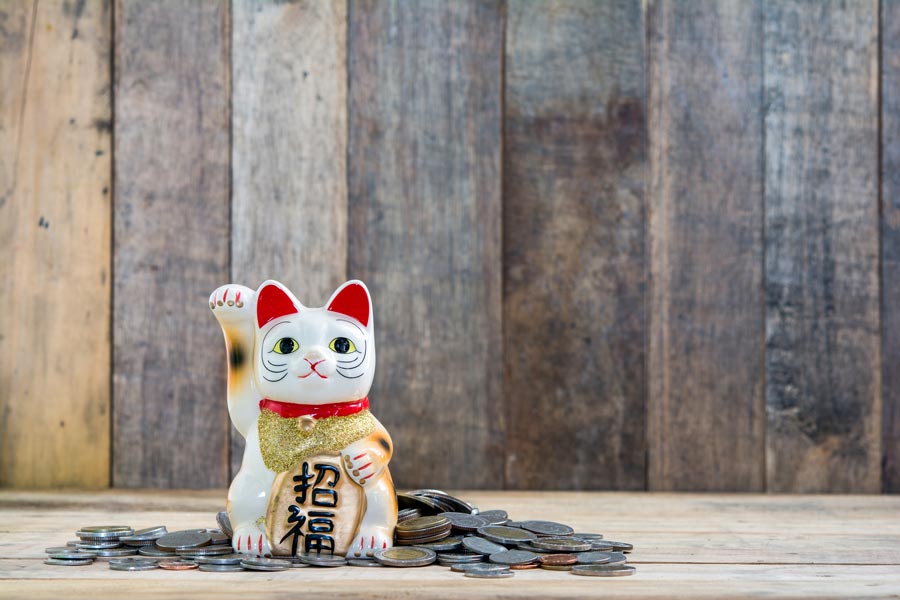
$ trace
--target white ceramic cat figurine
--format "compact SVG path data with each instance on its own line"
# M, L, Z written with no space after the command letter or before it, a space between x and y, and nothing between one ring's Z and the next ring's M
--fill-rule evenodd
M211 294L209 303L224 332L228 357L228 406L232 423L246 440L242 466L229 488L227 509L234 530L233 545L236 552L264 556L296 555L302 552L321 552L360 557L391 546L397 518L396 492L387 466L392 454L392 441L385 428L369 413L367 397L375 371L374 319L370 294L361 281L343 283L323 308L305 308L286 287L275 281L266 281L256 292L241 285L224 285Z

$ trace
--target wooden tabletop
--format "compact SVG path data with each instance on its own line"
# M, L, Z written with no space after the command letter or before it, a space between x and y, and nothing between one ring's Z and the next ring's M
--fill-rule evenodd
M45 547L64 544L79 526L95 524L126 524L138 527L166 524L170 530L216 526L214 516L224 505L225 491L187 491L29 492L0 490L0 598L135 598L151 596L249 599L269 595L316 597L427 598L538 597L542 598L625 597L631 598L694 597L745 597L838 598L887 597L900 595L900 496L804 496L559 492L463 492L459 494L483 509L505 508L514 519L551 519L567 522L578 530L602 532L607 538L631 542L636 546L628 561L638 568L635 577L603 580L544 570L518 571L511 580L473 580L439 566L405 569L299 569L275 573L251 572L224 574L189 571L112 572L102 560L85 567L58 567L43 565Z

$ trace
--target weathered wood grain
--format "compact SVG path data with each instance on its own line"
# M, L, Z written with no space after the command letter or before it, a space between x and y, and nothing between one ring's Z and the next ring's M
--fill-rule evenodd
M649 143L650 149L649 220L651 288L649 304L648 407L648 488L655 490L762 490L764 485L764 396L762 264L763 260L762 215L762 15L760 2L731 0L723 2L651 2L649 21Z
M263 0L233 3L232 70L232 280L254 288L270 277L286 283L308 307L322 305L345 279L347 262L347 69L346 62L347 4L309 0L293 3L274 3ZM232 429L231 453L232 473L239 469L244 439Z
M112 20L109 2L46 3L5 1L0 7L0 273L4 301L0 316L0 486L50 487L69 486L96 487L109 485L110 343L110 149L111 141L110 52Z
M229 127L228 2L182 0L159 3L134 0L117 0L115 16L115 162L114 359L113 363L114 415L113 484L119 486L168 487L202 487L226 485L228 478L228 429L221 333L210 318L207 300L211 291L229 279Z
M877 1L852 2L773 2L765 5L765 203L766 259L765 263L767 402L767 488L772 491L878 491L881 487L881 370L879 344L878 69L878 22Z
M880 78L881 100L881 234L882 238L881 301L882 396L883 404L883 455L882 488L884 492L900 493L900 368L900 274L900 1L890 0L881 3L881 69Z
M505 484L512 488L643 489L645 482L644 399L644 189L646 180L643 11L639 0L602 3L580 0L555 1L550 11L542 1L509 3L506 42L504 181L504 392L507 417Z
M371 394L373 410L393 436L397 452L390 466L396 482L401 486L500 487L503 479L503 445L501 303L501 150L502 16L500 3L444 3L355 2L350 4L349 62L349 276L364 279L373 293L379 366Z

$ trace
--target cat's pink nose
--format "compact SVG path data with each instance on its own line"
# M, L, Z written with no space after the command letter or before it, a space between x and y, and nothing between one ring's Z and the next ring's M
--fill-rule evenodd
M325 359L326 355L320 350L316 348L311 348L313 349L308 350L304 357L304 359L310 363L314 364Z

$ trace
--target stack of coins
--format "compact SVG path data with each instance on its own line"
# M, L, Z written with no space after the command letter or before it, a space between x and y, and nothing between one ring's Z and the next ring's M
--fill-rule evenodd
M442 515L435 515L410 519L398 524L395 529L396 543L400 545L418 545L437 541L448 537L452 527L450 520Z
M626 554L632 551L632 544L605 539L601 533L578 533L570 525L544 520L512 521L503 509L479 511L476 507L443 491L427 489L398 494L398 523L395 529L395 546L363 557L344 557L323 553L301 554L295 557L256 558L232 552L233 529L225 510L215 515L219 529L197 529L169 532L163 524L136 530L124 525L87 526L76 532L79 539L62 546L47 548L47 564L62 566L88 566L98 559L108 559L110 569L122 571L167 570L196 570L208 572L233 572L253 570L270 572L309 567L419 567L436 564L473 578L511 578L517 570L534 569L566 571L578 576L619 577L635 574L635 568L627 564Z

